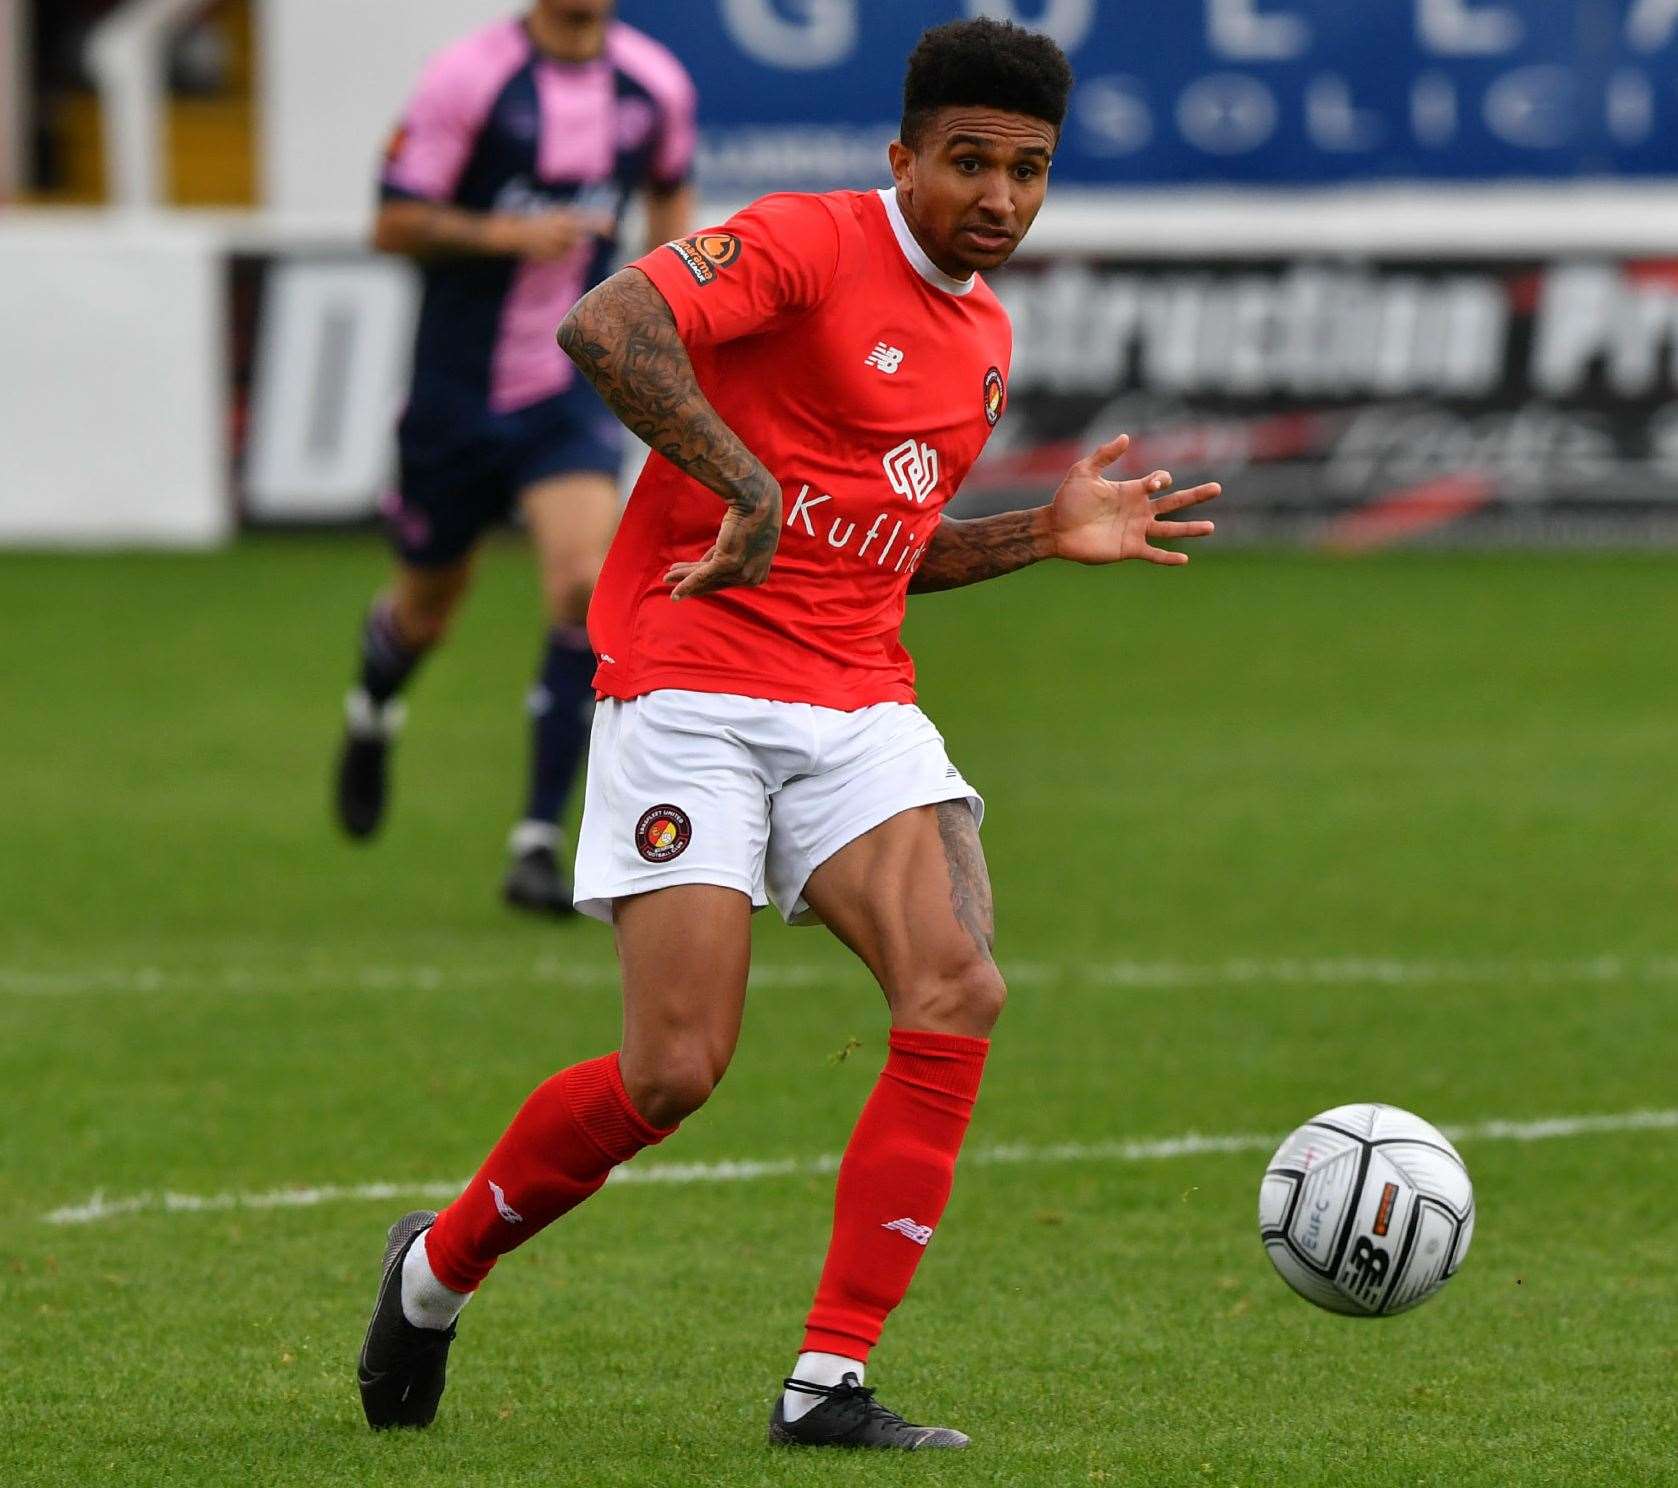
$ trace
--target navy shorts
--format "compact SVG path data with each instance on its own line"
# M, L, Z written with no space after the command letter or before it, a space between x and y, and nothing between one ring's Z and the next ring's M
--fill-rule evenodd
M498 414L482 409L465 412L414 403L404 414L398 432L399 472L397 489L386 498L383 509L393 544L404 562L417 567L444 567L467 555L487 529L508 517L522 491L551 476L587 472L618 477L623 456L622 427L591 387L581 382L557 396L509 413Z

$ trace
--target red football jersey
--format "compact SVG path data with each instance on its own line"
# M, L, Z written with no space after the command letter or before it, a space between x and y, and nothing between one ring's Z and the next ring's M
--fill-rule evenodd
M674 602L662 577L672 562L700 560L712 545L726 507L715 494L654 453L634 490L596 588L588 629L600 662L595 684L601 695L628 699L661 687L723 692L851 710L882 701L913 701L915 670L899 639L909 580L947 504L979 454L1003 408L1012 337L1005 311L979 277L956 281L937 269L913 239L892 191L766 196L718 228L660 247L637 262L669 304L703 390L722 417L781 483L784 506L779 544L767 583Z

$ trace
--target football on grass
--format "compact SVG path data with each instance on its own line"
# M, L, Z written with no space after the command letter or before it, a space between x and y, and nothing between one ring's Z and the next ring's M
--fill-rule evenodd
M1439 1291L1461 1265L1472 1236L1475 1214L1472 1184L1459 1153L1438 1129L1407 1111L1381 1104L1355 1104L1333 1108L1304 1123L1285 1140L1268 1165L1259 1194L1260 1235L1275 1269L1298 1294L1327 1310L1353 1316L1386 1316L1412 1308Z

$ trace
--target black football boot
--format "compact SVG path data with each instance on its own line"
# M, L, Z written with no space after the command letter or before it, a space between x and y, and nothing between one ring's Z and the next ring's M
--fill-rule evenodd
M416 1239L437 1219L434 1211L421 1210L405 1214L390 1229L379 1290L358 1360L358 1382L365 1415L373 1429L430 1426L444 1390L447 1355L457 1330L453 1324L446 1330L418 1328L408 1322L400 1302L403 1260Z
M510 906L541 914L563 917L574 915L573 890L553 848L534 847L513 856L503 882L503 898Z
M781 1445L912 1450L966 1448L970 1438L955 1429L912 1424L874 1399L874 1388L862 1386L855 1374L846 1374L839 1386L823 1387L792 1378L784 1380L785 1389L824 1398L796 1421L789 1422L785 1418L782 1399L778 1396L770 1419L768 1437L770 1444Z
M406 713L402 703L395 701L379 706L358 689L346 698L346 726L336 768L335 801L337 818L344 832L353 839L364 840L376 832L384 816L388 795L389 755Z

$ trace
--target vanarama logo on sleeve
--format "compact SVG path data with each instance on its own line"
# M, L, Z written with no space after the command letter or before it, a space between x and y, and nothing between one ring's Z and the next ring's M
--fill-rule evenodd
M712 231L669 242L665 246L677 255L697 283L702 287L714 282L719 271L727 268L739 258L742 248L741 240L733 234Z

